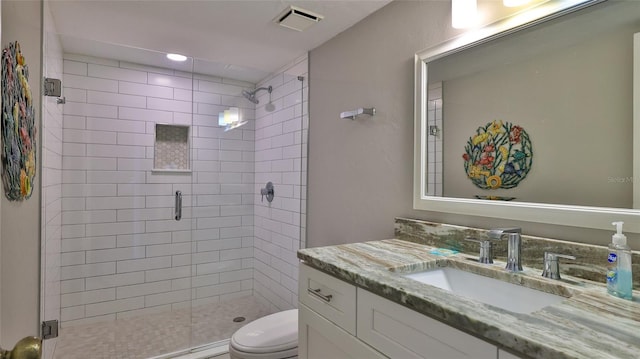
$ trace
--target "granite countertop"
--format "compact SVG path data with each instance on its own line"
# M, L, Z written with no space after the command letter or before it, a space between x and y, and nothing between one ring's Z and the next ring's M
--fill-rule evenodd
M461 254L445 257L428 254L432 247L397 239L384 240L305 249L298 251L298 257L308 265L421 313L427 315L508 350L534 358L640 358L640 291L634 291L634 301L629 301L607 295L605 285L587 280L563 275L561 280L542 278L540 270L527 268L521 273L509 273L504 270L504 263L478 264L471 255ZM454 267L567 297L564 301L528 314L515 313L467 299L447 291L403 277L400 274L444 266Z

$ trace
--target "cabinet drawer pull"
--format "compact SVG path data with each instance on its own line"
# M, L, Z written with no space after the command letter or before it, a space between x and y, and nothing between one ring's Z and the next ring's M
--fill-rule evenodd
M316 289L309 288L307 289L308 293L309 293L327 302L327 303L331 301L332 297L332 295L331 294L327 295L323 295L320 288Z

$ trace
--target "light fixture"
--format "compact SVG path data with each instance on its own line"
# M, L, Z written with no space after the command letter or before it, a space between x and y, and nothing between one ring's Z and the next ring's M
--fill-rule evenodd
M452 27L458 29L468 28L474 24L477 18L477 0L452 0Z
M532 0L503 0L503 5L507 7L515 7L523 5L528 3Z
M180 54L170 53L166 55L167 58L173 61L175 61L182 62L187 60L187 57Z

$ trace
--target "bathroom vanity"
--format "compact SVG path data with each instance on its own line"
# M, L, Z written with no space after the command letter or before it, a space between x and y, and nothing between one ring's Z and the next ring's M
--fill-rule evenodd
M639 358L640 345L640 292L634 291L634 302L608 296L604 284L563 274L561 280L542 278L540 268L525 267L523 272L511 273L504 270L504 262L498 260L493 264L476 263L477 257L466 252L447 256L431 254L432 246L398 239L386 240L304 249L297 252L301 261L299 283L299 354L301 358L349 357L354 358L608 358ZM537 299L504 298L495 288L495 296L481 301L463 293L439 288L412 278L411 273L435 271L443 268L493 278L512 287L515 294L521 288L559 297L558 301L538 307L508 308L509 300L535 303ZM472 288L486 285L479 281L466 287Z

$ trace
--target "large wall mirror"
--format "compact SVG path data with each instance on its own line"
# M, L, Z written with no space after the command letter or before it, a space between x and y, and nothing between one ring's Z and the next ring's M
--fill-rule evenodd
M640 34L640 1L620 0L551 0L531 9L416 54L416 129L414 179L414 207L418 209L610 230L612 220L624 220L626 231L640 232L640 156L636 155L640 149Z

